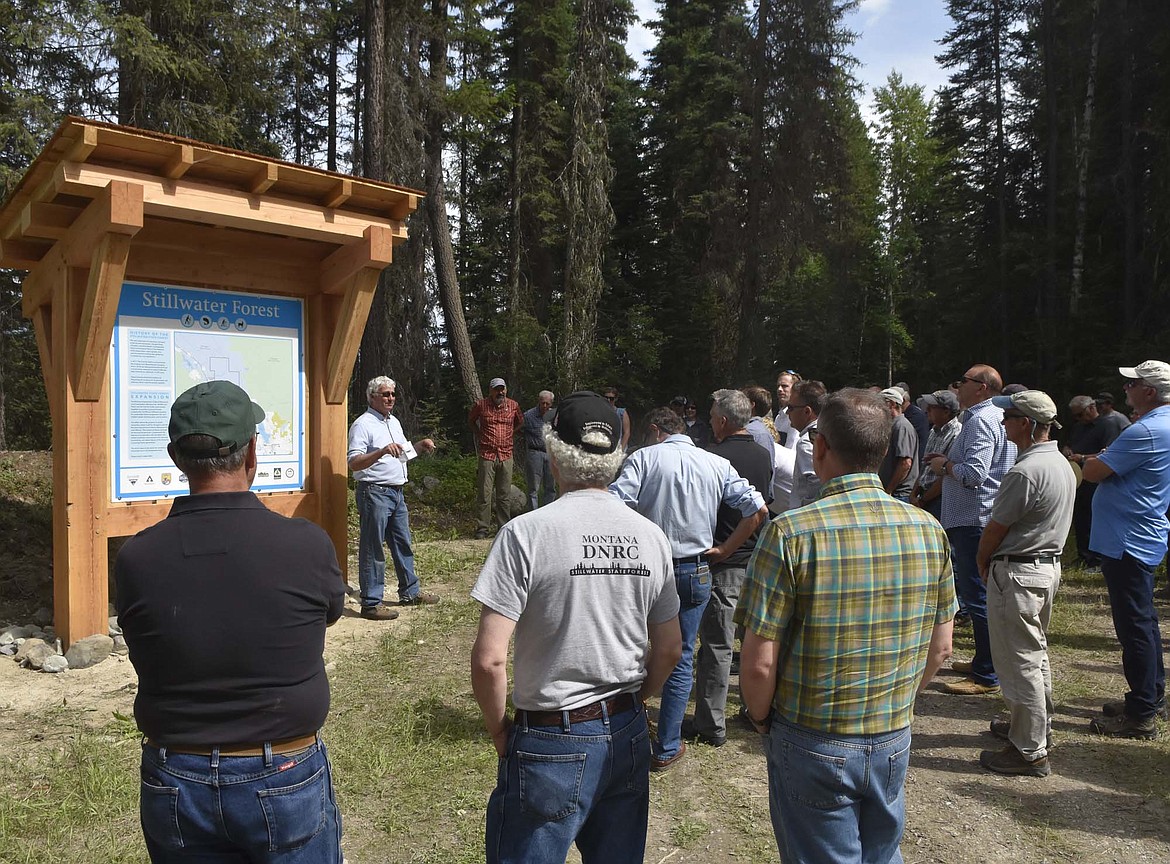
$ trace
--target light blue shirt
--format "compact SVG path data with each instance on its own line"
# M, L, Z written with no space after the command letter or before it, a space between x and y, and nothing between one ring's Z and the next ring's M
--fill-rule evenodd
M817 500L822 484L813 467L813 445L812 434L817 428L817 419L815 418L800 432L792 428L790 434L797 436L792 484L787 511L805 506Z
M1146 565L1156 566L1166 553L1168 524L1166 514L1170 504L1170 406L1162 405L1150 411L1124 430L1099 457L1114 473L1099 483L1093 498L1090 550L1119 561L1126 552Z
M348 458L373 452L392 442L404 446L409 443L397 418L392 415L385 416L370 407L354 421L349 430L347 452ZM367 468L353 472L355 480L384 485L401 486L407 482L407 463L394 456L386 454Z
M727 459L696 447L687 435L680 434L669 436L658 444L637 450L625 462L619 475L609 488L619 499L660 527L669 540L673 558L683 558L702 554L712 547L719 504L724 503L736 509L745 517L753 515L765 507L763 498L736 470Z
M758 445L765 449L769 457L769 467L774 474L775 467L775 453L774 449L776 441L760 417L752 417L745 426L744 429Z
M965 526L985 527L990 518L991 509L1003 477L1015 463L1017 448L1008 440L1002 423L1003 411L988 399L968 409L961 415L962 429L955 438L947 454L952 467L943 480L942 495L941 523L944 528Z

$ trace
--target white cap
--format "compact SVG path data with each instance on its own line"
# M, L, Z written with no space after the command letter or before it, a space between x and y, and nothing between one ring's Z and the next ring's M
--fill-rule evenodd
M1170 364L1161 361L1147 360L1135 367L1119 367L1119 372L1123 377L1131 379L1140 379L1146 384L1156 389L1159 396L1164 398L1170 396Z
M492 378L489 384L489 389L495 389L498 387L502 387L506 388L506 382L500 377Z

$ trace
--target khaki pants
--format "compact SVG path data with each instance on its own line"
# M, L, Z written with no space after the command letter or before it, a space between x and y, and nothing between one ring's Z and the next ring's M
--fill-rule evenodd
M497 527L502 527L509 519L506 501L511 485L513 460L511 458L501 461L480 459L477 468L477 531L491 531L491 520L493 497L494 492L494 504Z
M1060 583L1060 565L1021 563L993 560L990 566L987 587L987 614L992 658L1004 699L1011 712L1010 741L1028 761L1033 761L1047 755L1047 739L1053 711L1052 681L1046 639L1054 598Z

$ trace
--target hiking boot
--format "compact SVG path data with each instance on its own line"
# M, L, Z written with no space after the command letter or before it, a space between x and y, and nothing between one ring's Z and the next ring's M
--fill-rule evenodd
M727 739L726 734L715 735L699 732L695 727L695 722L693 718L685 718L682 723L681 730L681 737L699 742L715 748L721 747L725 744Z
M434 605L440 603L440 598L438 595L420 592L420 593L411 597L399 600L399 606L405 607L409 606Z
M363 619L378 621L388 621L393 620L399 617L399 612L384 605L370 607L362 607L360 614Z
M1033 761L1026 760L1014 746L1010 744L999 751L982 751L979 760L981 765L988 770L998 774L1016 776L1047 777L1051 772L1049 760L1046 756Z
M1102 714L1106 717L1117 717L1125 715L1125 700L1105 703L1102 707ZM1156 703L1155 709L1158 717L1163 720L1169 719L1166 701L1164 698Z
M1108 737L1138 739L1152 739L1157 737L1157 722L1154 716L1139 720L1126 715L1093 719L1090 724L1090 730L1094 733Z
M1001 693L999 685L990 685L982 684L969 677L956 682L943 684L941 689L945 692L957 695L988 695Z
M997 737L1006 741L1009 740L1010 730L1010 718L995 718L990 723L990 732ZM1045 745L1047 751L1052 749L1051 728L1049 727Z
M972 661L967 661L957 660L952 662L951 667L951 671L961 674L969 675L972 670Z

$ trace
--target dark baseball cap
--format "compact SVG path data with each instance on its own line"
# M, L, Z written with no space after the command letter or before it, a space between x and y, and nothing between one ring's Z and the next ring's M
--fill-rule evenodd
M250 399L247 393L237 385L227 381L212 381L198 384L182 393L172 405L168 430L170 441L180 447L184 455L194 458L212 458L230 455L246 445L256 433L256 426L265 419L265 411ZM180 439L190 435L204 435L218 440L220 447L210 450L194 451L179 445Z
M928 407L940 407L956 414L960 411L960 406L957 398L954 393L948 390L938 390L922 397Z
M562 441L594 454L612 454L619 446L621 435L621 425L616 412L610 403L594 391L576 391L563 398L555 409L550 424Z

